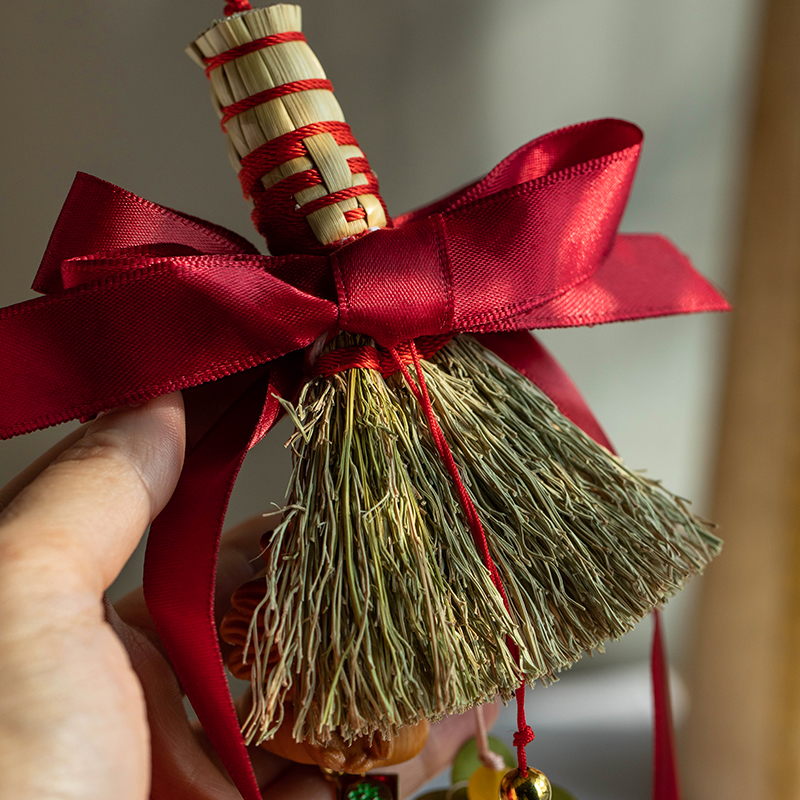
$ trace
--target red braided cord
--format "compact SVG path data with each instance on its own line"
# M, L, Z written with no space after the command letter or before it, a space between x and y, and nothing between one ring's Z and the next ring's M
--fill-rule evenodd
M207 76L215 69L224 64L237 59L245 55L256 52L266 47L293 41L306 41L304 34L298 31L291 31L271 35L250 41L212 57L204 58L206 66L205 72Z
M317 170L312 168L301 172L291 174L272 186L258 193L254 192L254 194L266 195L270 193L280 193L294 195L301 191L325 183Z
M420 355L414 342L410 342L410 350L417 376L417 384L415 384L403 360L403 356L395 348L391 351L411 390L424 412L433 439L441 458L447 469L456 488L462 508L466 514L476 545L494 584L501 596L506 610L510 613L510 608L504 588L495 564L491 556L485 534L476 509L460 477L456 463L436 418L428 392L420 362ZM524 747L534 739L533 731L526 723L524 702L525 696L525 679L516 691L518 731L514 734L513 743L517 750L518 765L520 772L527 772L527 759ZM516 664L520 665L520 654L516 643L508 636L507 644Z
M305 156L307 152L303 140L312 136L324 133L330 133L339 145L358 145L350 127L346 123L335 121L324 121L310 124L284 134L260 146L242 158L239 178L245 198L250 198L257 189L261 177L288 160Z
M352 174L364 173L366 174L371 172L371 168L366 157L352 157L347 159Z
M268 188L262 187L261 178L285 162L308 155L305 143L307 138L325 133L331 134L338 145L359 146L348 125L340 121L329 120L312 123L282 135L260 146L242 159L239 177L244 196L252 198L254 205L252 217L255 227L266 237L272 254L298 252L299 247L305 252L324 252L333 245L319 245L305 219L308 214L346 199L370 194L378 197L386 215L387 223L391 225L390 218L380 195L377 180L370 170L368 160L362 156L348 158L351 174L364 174L367 182L346 188L299 206L294 196L303 189L324 183L317 170L313 169L291 175ZM366 218L363 209L356 208L343 212L348 221Z
M374 369L386 378L400 371L397 360L396 353L404 363L413 363L413 356L409 345L404 343L392 351L367 345L336 348L328 353L319 356L314 364L313 375L328 377L346 370L354 368ZM415 346L421 357L427 360L451 340L452 335L446 334L437 336L422 337L416 342Z
M325 207L338 203L344 200L370 194L376 194L378 190L378 184L376 179L370 174L366 183L351 186L326 195L301 206L300 211L306 216Z
M304 79L284 84L267 89L229 105L221 108L222 115L221 124L223 131L226 131L226 123L232 118L245 111L275 99L301 91L316 90L322 90L333 91L333 86L330 81L323 79Z
M229 0L226 4L224 12L226 16L230 16L237 12L252 10L251 4L246 0Z
M391 221L368 162L363 156L349 159L351 174L365 174L366 181L311 201L301 207L294 198L298 192L324 183L315 169L289 176L268 188L262 187L261 178L288 161L308 155L304 139L326 133L331 134L338 145L358 147L358 143L346 123L333 120L312 123L282 135L258 147L241 159L239 178L245 198L252 198L254 205L252 220L258 231L264 235L273 254L289 252L316 252L329 250L333 245L322 245L316 239L306 220L309 214L344 200L365 195L375 195L381 204L389 227ZM235 115L275 98L295 92L314 89L333 90L329 81L321 79L307 79L268 89L222 108L222 128ZM264 47L288 41L306 40L301 32L288 32L258 39L205 60L207 73L223 64ZM342 212L345 220L351 222L368 218L365 209L359 206Z
M276 243L275 232L279 230L287 244L291 246L291 241L306 241L310 232L305 215L311 210L304 206L298 206L294 198L297 193L305 189L325 183L317 170L312 168L286 177L268 188L264 188L259 184L253 188L253 198L254 202L253 221L259 231L263 233L270 243L271 250ZM368 170L369 166L365 158L355 157L347 160L352 174L367 174L368 184L361 185L358 194L378 194L377 182ZM366 218L367 214L362 206L344 212L345 219L349 222ZM333 203L342 197L335 197L323 204Z
M358 206L354 209L350 209L345 211L343 215L346 221L351 222L362 219L366 219L367 215L366 210L362 206Z

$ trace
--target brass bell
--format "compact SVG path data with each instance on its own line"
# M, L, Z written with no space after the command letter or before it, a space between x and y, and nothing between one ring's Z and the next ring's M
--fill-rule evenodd
M508 772L502 779L499 792L501 800L551 800L552 796L551 786L546 776L542 772L528 767L525 773L516 768Z

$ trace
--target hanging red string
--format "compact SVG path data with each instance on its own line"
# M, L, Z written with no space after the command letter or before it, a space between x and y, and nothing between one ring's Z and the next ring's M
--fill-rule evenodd
M246 0L228 0L224 10L225 16L230 16L239 12L252 10L252 5Z
M680 790L677 757L675 746L669 687L669 675L661 627L660 611L656 608L653 613L654 623L654 634L651 655L651 665L654 708L653 773L653 800L680 800Z
M398 371L402 373L412 393L423 411L436 448L452 479L478 550L495 586L502 598L506 610L510 612L508 600L497 568L491 556L486 536L476 509L461 479L454 458L436 418L420 363L422 358L429 358L450 340L451 336L427 337L420 341L420 347L414 340L387 351L367 346L355 346L339 348L318 357L313 368L313 374L329 376L348 369L357 368L375 369L386 377ZM520 772L528 768L525 747L535 738L532 729L527 725L525 711L525 684L524 679L515 693L518 729L513 738ZM520 665L520 655L518 645L509 637L506 642L516 663ZM407 367L410 362L414 363L417 379L413 379Z
M461 479L454 458L436 418L428 392L420 362L420 354L413 340L408 347L415 367L417 378L416 384L406 366L406 361L396 347L390 351L426 418L436 448L452 479L468 522L477 547L494 584L501 596L506 610L510 612L508 600L499 573L490 553L485 533L474 505ZM535 738L532 729L527 725L525 713L525 683L524 679L515 694L517 706L517 721L518 729L513 738L513 743L517 751L517 759L520 772L527 772L527 761L525 747ZM507 642L510 651L516 663L520 664L519 648L509 636Z

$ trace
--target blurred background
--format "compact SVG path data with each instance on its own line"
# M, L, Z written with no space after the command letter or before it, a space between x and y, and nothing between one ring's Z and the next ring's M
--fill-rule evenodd
M750 174L764 89L761 55L767 35L787 36L798 16L795 0L774 0L789 16L776 23L765 0L485 0L400 0L396 2L305 0L304 31L333 83L346 116L381 181L382 194L394 214L429 201L483 174L517 146L549 130L587 119L610 116L633 120L645 130L645 145L623 230L664 233L688 253L699 270L732 295L748 229ZM5 7L0 52L6 78L1 87L6 123L2 128L0 306L31 298L29 286L75 171L84 170L167 206L214 221L257 241L208 98L205 76L183 53L183 47L222 11L223 0L114 0L56 3L36 1ZM725 516L715 504L726 435L720 421L732 415L725 388L733 319L710 315L547 332L541 338L571 374L625 460L691 500L699 514ZM648 798L650 777L649 620L632 634L529 698L529 717L537 735L529 759L582 800ZM731 797L731 771L750 745L733 742L727 755L696 713L713 720L734 698L703 706L715 683L707 665L722 670L753 644L754 628L739 631L746 643L717 665L727 643L708 638L715 608L728 600L707 599L716 564L667 608L666 623L690 799ZM288 476L287 428L284 422L249 457L230 506L230 522L256 514L281 501ZM0 486L67 431L66 426L0 443ZM117 597L140 581L141 556L139 551L111 592ZM796 86L796 66L779 58L779 84ZM793 153L792 172L799 154L791 135L763 151ZM509 741L514 720L503 716L496 731ZM773 764L776 749L760 739L764 765ZM760 580L739 582L738 596L759 590Z

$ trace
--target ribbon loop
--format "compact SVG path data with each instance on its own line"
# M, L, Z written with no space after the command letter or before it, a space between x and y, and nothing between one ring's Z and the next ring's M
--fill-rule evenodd
M239 255L243 253L258 255L258 250L244 238L226 229L195 217L160 206L112 184L80 171L74 181L55 226L33 285L35 291L51 294L65 289L61 279L61 266L64 261L90 254L111 252L135 247L160 246L169 243L190 247L195 253Z

